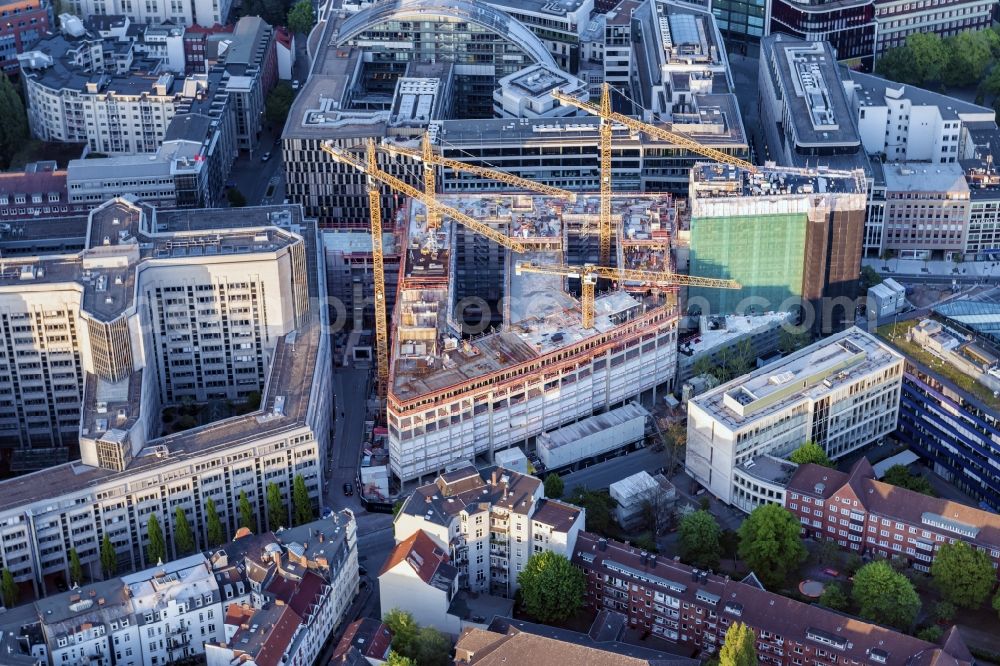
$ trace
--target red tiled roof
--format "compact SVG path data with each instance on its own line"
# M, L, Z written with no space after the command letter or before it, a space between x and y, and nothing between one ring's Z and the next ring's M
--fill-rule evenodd
M232 603L226 609L226 613L224 623L233 626L240 626L248 622L253 616L255 612L253 608L247 605Z
M280 43L287 49L291 48L293 36L285 27L277 27L275 31L275 36L276 42Z
M397 545L380 571L379 576L383 575L402 562L407 562L424 582L429 584L440 565L448 561L448 557L423 530L418 530L409 537Z
M322 592L324 581L320 576L311 571L307 571L303 576L302 580L298 583L292 596L288 603L291 608L299 615L304 618L312 614L312 608L317 602Z
M281 662L281 658L291 643L294 635L301 623L301 618L290 608L286 606L272 627L254 659L257 666L278 666Z
M335 663L353 647L359 651L363 656L381 660L385 659L390 648L392 635L388 628L384 623L372 618L363 618L348 625L342 638L334 651L331 663Z

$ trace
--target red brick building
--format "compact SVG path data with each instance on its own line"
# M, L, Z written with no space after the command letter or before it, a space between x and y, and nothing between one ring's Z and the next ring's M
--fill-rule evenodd
M949 500L931 497L875 480L874 470L866 459L861 459L848 474L813 464L799 466L786 487L785 506L801 521L803 534L810 537L835 540L842 548L883 557L894 556L907 559L913 567L924 572L928 571L935 553L942 543L962 540L989 555L996 568L1000 562L1000 515Z
M9 75L17 72L18 68L16 56L28 48L50 28L48 5L42 0L0 0L0 68Z
M595 611L610 609L627 615L631 627L644 629L683 648L686 653L703 656L716 653L723 643L730 624L741 621L756 632L758 663L784 666L821 665L912 666L948 663L958 665L972 664L972 658L954 627L938 645L816 606L809 605L769 592L751 582L742 582L698 570L674 560L659 558L632 547L584 532L577 539L573 560L587 575L586 603Z

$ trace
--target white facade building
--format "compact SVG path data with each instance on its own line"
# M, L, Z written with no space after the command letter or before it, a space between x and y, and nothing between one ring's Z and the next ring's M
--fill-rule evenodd
M688 404L688 435L685 467L694 479L722 501L748 512L761 503L783 501L783 487L791 472L782 459L808 440L820 445L833 461L873 442L896 430L904 361L903 357L861 329L852 328L814 344L770 365L692 398Z
M530 118L561 117L577 115L577 108L557 102L551 94L555 90L588 102L589 96L586 83L571 75L542 64L536 64L507 76L498 81L498 88L493 92L494 116L502 118Z
M226 532L235 533L238 495L245 490L264 525L263 481L277 483L288 498L295 475L301 475L317 505L321 491L320 467L330 436L329 349L311 300L322 298L324 283L306 269L313 260L323 272L312 226L287 207L230 210L162 211L116 199L82 219L63 220L58 230L71 238L78 234L82 252L30 255L7 261L0 283L0 299L11 344L0 390L22 397L4 404L0 434L26 462L46 460L42 470L0 483L0 558L18 582L30 582L39 595L67 573L69 548L75 548L90 577L99 577L99 543L107 534L119 555L119 571L145 567L146 522L156 514L171 545L176 509L183 509L199 544L205 543L204 499L213 497ZM260 402L205 425L162 418L162 408L188 401ZM19 242L49 237L55 229L49 219L27 226ZM75 422L82 460L57 465L71 439Z
M533 553L551 550L569 556L580 531L584 529L585 513L583 509L554 500L545 500L543 485L539 479L495 466L479 471L469 465L439 476L434 483L415 489L393 521L397 545L419 531L427 534L448 557L450 563L458 569L459 587L511 597L517 589L517 576Z
M450 564L447 552L423 530L417 530L396 545L378 576L381 611L383 615L395 609L411 613L415 621L422 626L431 626L448 635L457 636L461 630L461 618L449 613L450 606L459 589L459 573L457 568Z
M112 15L122 15L127 16L137 23L148 24L157 24L169 21L182 26L198 25L209 28L217 24L226 24L233 0L69 0L65 7L77 16Z

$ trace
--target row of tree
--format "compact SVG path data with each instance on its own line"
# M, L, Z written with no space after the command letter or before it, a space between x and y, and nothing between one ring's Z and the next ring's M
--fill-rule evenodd
M5 74L0 73L0 120L0 164L0 169L5 169L9 167L12 159L17 152L29 138L29 127L24 104L17 90Z

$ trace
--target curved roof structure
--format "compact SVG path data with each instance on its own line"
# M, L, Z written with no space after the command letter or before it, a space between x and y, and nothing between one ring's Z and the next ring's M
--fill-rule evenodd
M498 9L474 0L384 0L352 15L343 22L336 39L338 47L367 30L390 19L405 19L412 16L422 21L432 16L444 16L478 25L519 46L536 62L559 69L552 56L538 37L524 25Z

